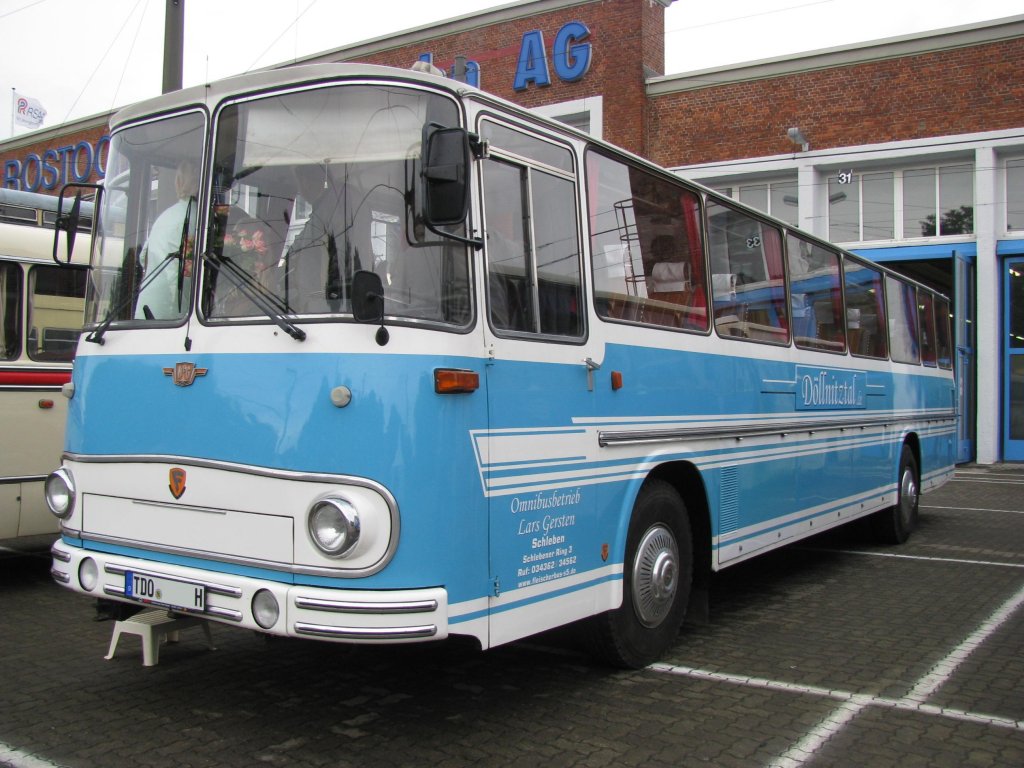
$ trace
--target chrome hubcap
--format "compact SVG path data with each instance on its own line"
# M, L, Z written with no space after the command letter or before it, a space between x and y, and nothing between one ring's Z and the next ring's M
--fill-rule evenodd
M679 574L679 554L675 539L669 528L657 524L646 532L638 547L632 573L632 595L635 612L640 622L647 627L654 627L661 623L670 611L678 588Z
M906 525L911 521L916 503L917 499L917 490L916 483L913 472L909 468L905 470L901 479L900 500L900 513L903 521Z

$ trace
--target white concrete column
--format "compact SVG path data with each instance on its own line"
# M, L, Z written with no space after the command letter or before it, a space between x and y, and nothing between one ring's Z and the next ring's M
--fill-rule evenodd
M825 212L827 208L827 184L821 183L819 174L815 166L808 162L802 162L798 167L798 226L805 231L817 236L827 239L828 233Z
M1001 444L1002 404L1000 381L1002 363L1001 344L1002 323L1001 300L1001 267L996 253L998 222L1002 221L998 185L997 158L993 146L977 148L975 155L974 229L977 241L976 278L976 378L977 382L976 403L976 455L978 464L992 464L1001 460Z

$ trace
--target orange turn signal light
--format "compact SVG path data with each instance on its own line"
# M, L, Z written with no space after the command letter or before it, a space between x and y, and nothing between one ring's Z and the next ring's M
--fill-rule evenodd
M479 387L479 375L476 371L456 369L439 369L434 370L435 390L438 394L449 394L470 393L476 391Z
M49 399L40 399L38 402L38 407L41 409L52 409L54 406L54 401Z

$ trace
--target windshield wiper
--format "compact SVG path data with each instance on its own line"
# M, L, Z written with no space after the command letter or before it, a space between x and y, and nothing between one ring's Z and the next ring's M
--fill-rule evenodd
M209 253L202 253L201 258L218 273L228 278L238 290L280 328L297 341L305 341L307 334L295 325L282 314L265 295L261 294L262 286L253 283L248 274L226 257L218 257Z
M115 319L115 315L121 312L132 301L141 298L144 290L167 266L171 261L184 257L188 240L189 227L192 213L193 198L189 197L183 219L182 230L177 251L168 253L158 267L144 277L136 291L129 291L122 301L110 309L102 322L86 337L86 341L103 345L104 341L103 336ZM148 307L144 305L143 310L147 320L152 320L153 316ZM180 290L180 275L179 277L179 294ZM178 299L180 307L180 294Z
M146 287L172 262L179 258L179 253L169 253L156 269L147 275L145 279L141 282L137 291L128 292L123 300L109 309L102 322L86 336L85 341L104 345L104 335L116 318L116 316L141 294Z

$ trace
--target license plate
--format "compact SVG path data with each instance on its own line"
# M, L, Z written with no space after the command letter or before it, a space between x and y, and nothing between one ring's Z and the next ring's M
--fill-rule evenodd
M203 611L205 607L205 588L201 585L156 575L127 571L125 575L125 596L144 603L160 605L184 611Z

